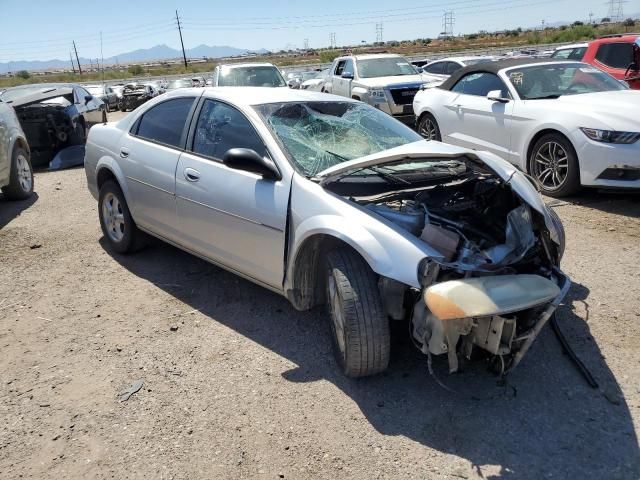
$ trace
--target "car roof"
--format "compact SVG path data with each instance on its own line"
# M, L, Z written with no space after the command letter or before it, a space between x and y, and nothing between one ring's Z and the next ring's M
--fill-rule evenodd
M453 56L451 57L447 57L438 59L431 62L432 63L434 63L444 61L452 61L463 62L471 60L484 59L491 59L496 57L490 56Z
M348 98L325 93L302 90L297 90L284 87L205 87L203 97L217 98L228 101L237 105L246 107L256 105L272 103L324 101L357 102ZM199 93L203 91L203 88L193 89Z
M458 81L462 77L470 73L479 72L486 72L496 74L503 70L515 67L531 66L541 64L573 64L582 62L569 60L559 60L551 58L518 58L514 59L506 59L472 65L461 68L455 72L444 82L438 88L446 90L450 90Z
M553 51L556 51L568 49L581 48L588 47L588 43L586 42L580 42L582 43L577 43L566 45L561 46L554 49L556 50Z
M254 67L274 67L276 66L271 63L265 62L250 62L246 63L226 64L220 64L219 67L222 68L231 68Z
M340 60L349 58L353 58L357 60L363 60L379 58L403 58L402 55L390 53L380 53L376 54L364 54L344 55L335 59Z

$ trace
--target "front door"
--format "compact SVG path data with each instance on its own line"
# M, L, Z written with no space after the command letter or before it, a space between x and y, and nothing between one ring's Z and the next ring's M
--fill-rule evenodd
M156 105L143 114L123 140L119 151L120 163L126 177L130 196L127 200L134 219L141 227L146 228L172 241L179 237L176 217L175 174L179 158L182 153L186 139L187 123L195 101L194 97L172 98Z
M263 141L244 114L228 104L207 98L202 105L195 128L191 148L180 157L176 175L177 215L182 238L181 243L187 248L229 268L275 288L282 288L284 262L285 234L290 182L285 180L273 181L252 173L228 168L221 162L224 155L230 148L249 148L265 156L269 155Z

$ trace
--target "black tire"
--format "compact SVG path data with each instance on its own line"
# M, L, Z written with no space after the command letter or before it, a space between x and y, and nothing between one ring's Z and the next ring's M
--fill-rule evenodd
M135 252L141 248L146 244L146 235L138 229L131 215L123 193L118 184L111 180L107 180L100 189L99 196L98 213L102 232L110 247L115 252L123 254ZM119 239L112 229L114 225L107 223L105 208L105 202L111 202L114 197L119 205L116 213L122 215L122 228L116 228L123 235Z
M390 354L390 343L389 320L385 314L378 287L377 277L364 260L354 251L347 249L338 249L328 253L326 258L327 270L326 295L332 331L334 354L344 374L349 377L361 377L373 375L382 372L388 367ZM342 316L342 326L336 312Z
M76 123L74 130L71 134L69 138L69 145L84 145L86 142L86 129L84 124L82 121L78 120Z
M560 133L548 133L538 139L531 150L530 158L528 160L529 172L536 180L543 194L556 198L568 196L576 193L581 189L579 166L577 155L570 141Z
M23 148L15 146L12 156L10 170L9 184L1 189L5 197L10 200L23 200L28 198L32 195L34 183L33 171L29 155Z
M441 134L438 123L433 115L429 113L424 113L420 118L417 128L418 133L422 136L427 140L434 141L441 141L442 139Z

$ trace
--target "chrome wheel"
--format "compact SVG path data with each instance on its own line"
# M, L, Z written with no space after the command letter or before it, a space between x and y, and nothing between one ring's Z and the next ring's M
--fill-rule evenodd
M16 160L16 171L18 182L21 188L25 193L31 191L33 182L33 178L29 162L25 156L21 154L19 154Z
M438 141L439 137L438 128L434 121L430 117L426 116L420 123L418 133L427 140L432 141Z
M532 169L534 176L543 187L548 190L557 190L566 182L569 171L569 158L563 146L556 142L550 141L541 145L534 155Z
M337 344L343 360L345 356L345 337L344 317L342 305L333 275L329 274L328 285L329 301L331 312L332 325Z
M102 211L103 221L109 238L114 242L119 243L123 239L125 232L125 220L122 205L116 196L112 193L108 193L103 200Z

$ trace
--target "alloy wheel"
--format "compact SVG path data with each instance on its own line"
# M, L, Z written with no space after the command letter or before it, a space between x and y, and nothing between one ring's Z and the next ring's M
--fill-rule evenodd
M542 186L548 190L557 190L564 184L567 178L569 170L569 158L563 146L556 142L551 141L542 144L535 154L533 161L533 172L535 177Z
M123 239L125 232L125 220L122 205L116 196L112 193L108 193L105 197L103 202L102 209L103 221L109 238L114 242L119 243Z
M22 190L25 192L30 192L32 185L33 179L31 170L28 159L24 155L20 154L17 158L16 164L17 174L18 181Z
M432 141L438 141L438 131L437 127L431 118L427 117L425 120L420 123L419 134L427 140Z

